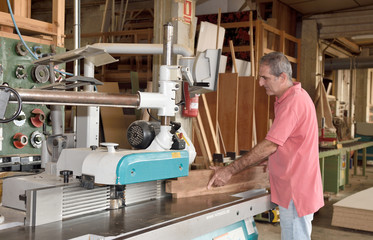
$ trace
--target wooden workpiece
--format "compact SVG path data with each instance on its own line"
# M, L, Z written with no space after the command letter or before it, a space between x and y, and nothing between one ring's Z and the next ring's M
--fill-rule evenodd
M266 170L266 166L255 166L247 169L233 176L229 182L225 186L219 187L214 187L210 189L207 189L207 185L215 170L198 170L190 171L189 176L185 177L178 178L177 180L166 180L166 192L171 193L174 198L180 198L213 194L226 193L242 192L250 189L261 188L265 188L269 187L269 183L268 172L264 170Z

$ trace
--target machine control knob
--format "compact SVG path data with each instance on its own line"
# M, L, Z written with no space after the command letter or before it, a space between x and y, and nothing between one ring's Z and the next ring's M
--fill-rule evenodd
M20 149L27 145L28 141L28 137L25 135L21 133L16 133L13 137L13 144L16 148Z
M69 177L73 175L73 171L69 170L64 170L60 171L60 176L61 174L64 178L64 183L68 183L69 181Z
M34 131L31 136L31 141L30 139L31 145L35 148L41 148L42 142L44 139L44 135L38 131Z
M116 147L120 144L115 143L105 142L100 144L102 145L101 146L107 147L108 152L110 153L114 153L115 151L115 147Z
M49 79L49 70L47 66L45 65L36 65L38 66L34 66L31 71L31 76L33 80L37 83L46 83Z
M33 116L29 118L33 126L37 127L41 127L44 123L46 118L45 113L40 109L36 108L31 112Z
M18 79L26 79L27 77L27 72L25 66L21 65L18 65L16 69L15 74Z
M25 45L24 46L22 42L18 42L15 49L16 53L20 56L26 56L28 52L28 51Z
M91 145L90 147L92 151L93 149L93 151L97 149L99 147L96 145Z

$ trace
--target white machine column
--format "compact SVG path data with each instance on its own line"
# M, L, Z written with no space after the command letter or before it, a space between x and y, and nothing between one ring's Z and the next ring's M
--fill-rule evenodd
M76 140L76 144L77 148L86 147L90 147L88 146L94 145L98 146L99 142L99 107L77 107L77 119ZM84 76L89 77L94 77L94 64L86 59L85 58L84 65ZM92 92L94 91L94 86L89 85L84 87L84 90Z

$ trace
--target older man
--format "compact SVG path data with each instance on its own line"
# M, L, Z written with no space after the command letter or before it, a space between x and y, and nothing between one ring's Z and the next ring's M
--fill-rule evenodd
M280 212L281 238L285 240L299 240L311 238L313 214L324 205L322 184L319 166L318 147L318 128L315 108L311 99L300 83L292 81L292 67L285 55L278 52L273 52L261 58L259 70L259 84L266 89L267 95L274 95L276 99L274 108L275 118L272 126L267 134L265 139L259 143L249 152L226 167L211 167L216 171L208 184L208 188L225 185L233 175L243 170L248 166L268 157L268 161L271 191L271 201L279 205Z

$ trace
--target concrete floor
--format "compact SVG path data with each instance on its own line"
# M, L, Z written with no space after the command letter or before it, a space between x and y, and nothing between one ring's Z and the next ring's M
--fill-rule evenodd
M342 199L350 195L368 188L373 187L373 166L368 166L366 170L366 176L361 176L361 172L358 171L358 175L353 177L353 170L350 170L350 184L345 187L345 189L336 194L328 194L329 198L325 200L325 206L314 215L312 237L313 240L342 240L346 239L351 240L362 240L373 239L373 225L372 228L372 232L367 232L332 226L331 225L333 209L333 204ZM279 224L275 225L270 223L264 223L256 222L257 227L259 234L259 240L281 239L281 230Z

